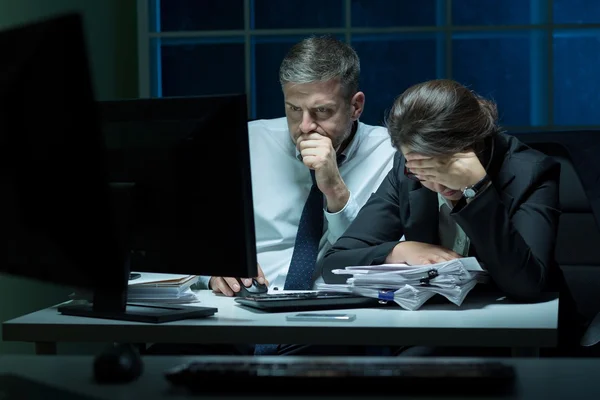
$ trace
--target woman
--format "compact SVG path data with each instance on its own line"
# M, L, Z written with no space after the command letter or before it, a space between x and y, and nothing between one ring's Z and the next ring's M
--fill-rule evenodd
M344 276L331 274L331 270L352 265L367 265L387 263L423 264L440 262L463 256L475 256L484 266L499 289L514 300L531 301L539 297L559 271L554 259L554 252L559 214L558 195L560 164L545 155L526 146L514 137L502 133L497 123L496 106L460 84L450 80L433 80L413 86L396 99L388 117L387 124L392 143L397 150L393 168L344 234L326 255L323 264L323 275L326 283L342 283ZM404 234L406 241L399 241Z

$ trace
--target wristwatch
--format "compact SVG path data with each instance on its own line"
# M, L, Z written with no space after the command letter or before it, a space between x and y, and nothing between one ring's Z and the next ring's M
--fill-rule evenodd
M487 173L482 179L473 185L466 187L465 188L461 190L463 194L463 195L466 199L470 199L474 198L490 181L489 175L488 177Z

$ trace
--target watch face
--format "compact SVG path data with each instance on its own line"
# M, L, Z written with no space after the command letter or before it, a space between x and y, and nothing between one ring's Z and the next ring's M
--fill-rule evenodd
M465 197L470 198L474 197L476 194L475 190L474 190L471 188L466 188L463 193Z

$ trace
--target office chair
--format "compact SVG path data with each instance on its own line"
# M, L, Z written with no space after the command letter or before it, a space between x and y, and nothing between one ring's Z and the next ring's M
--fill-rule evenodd
M579 175L573 164L573 159L567 147L559 142L547 142L532 140L525 135L524 142L533 148L553 157L561 163L561 174L559 192L559 199L561 209L555 255L579 311L583 316L592 321L588 326L580 341L581 346L593 346L600 341L600 253L597 249L600 245L600 231L594 212ZM538 134L538 140L542 140ZM554 133L550 135L556 137Z

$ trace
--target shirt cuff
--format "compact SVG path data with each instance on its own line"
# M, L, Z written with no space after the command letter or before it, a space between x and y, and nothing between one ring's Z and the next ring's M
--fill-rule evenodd
M199 276L197 283L198 288L201 289L209 289L209 282L211 278L211 276Z
M328 228L329 232L328 239L331 244L335 243L340 236L344 233L351 223L356 217L360 209L351 191L349 198L344 207L339 211L334 213L328 212L326 208L324 211L328 224Z

